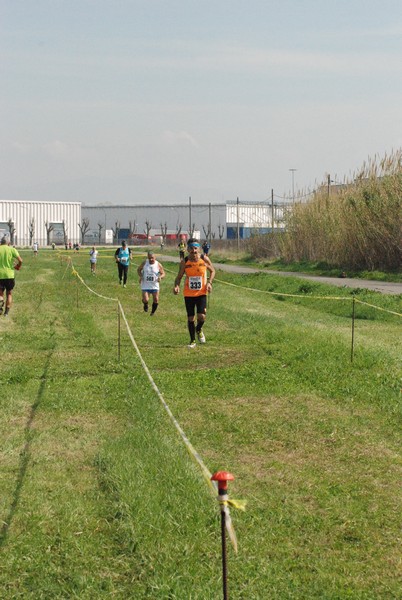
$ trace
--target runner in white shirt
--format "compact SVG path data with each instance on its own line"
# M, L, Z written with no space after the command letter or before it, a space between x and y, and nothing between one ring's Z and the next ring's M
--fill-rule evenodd
M95 275L97 260L98 254L98 250L96 250L95 246L93 246L89 253L90 257L90 262L91 272L94 276Z
M141 285L143 308L145 312L148 312L148 308L149 296L152 295L153 299L151 314L152 317L157 309L159 301L159 285L162 278L165 277L165 273L162 264L157 261L153 252L149 251L147 255L147 259L143 261L137 270L139 277L139 281Z

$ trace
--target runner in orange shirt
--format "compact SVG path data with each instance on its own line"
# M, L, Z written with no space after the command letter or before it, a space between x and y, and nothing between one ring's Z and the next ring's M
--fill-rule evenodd
M191 238L187 242L188 255L180 264L179 271L175 281L174 294L179 294L181 280L185 274L184 296L188 320L188 328L190 336L190 341L189 348L196 348L196 334L200 344L204 344L206 340L202 328L204 324L206 316L207 300L207 294L212 292L212 283L215 276L215 270L209 258L205 255L200 255L200 245L197 239ZM195 315L197 312L197 322L195 325Z

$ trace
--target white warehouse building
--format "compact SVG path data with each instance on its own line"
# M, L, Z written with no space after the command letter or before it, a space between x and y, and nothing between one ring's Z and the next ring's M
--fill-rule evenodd
M30 245L34 242L38 242L42 246L53 243L64 244L66 240L76 243L80 241L81 203L77 202L57 202L13 200L0 200L0 236L8 235L14 245L23 246Z

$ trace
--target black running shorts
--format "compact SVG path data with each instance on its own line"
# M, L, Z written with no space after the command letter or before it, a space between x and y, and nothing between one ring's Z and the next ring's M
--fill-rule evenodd
M188 317L194 317L196 311L198 315L199 314L206 314L207 300L207 296L205 295L195 297L185 297L185 302L187 314Z
M3 292L5 290L8 291L12 291L15 285L15 279L13 278L11 279L0 279L0 288Z

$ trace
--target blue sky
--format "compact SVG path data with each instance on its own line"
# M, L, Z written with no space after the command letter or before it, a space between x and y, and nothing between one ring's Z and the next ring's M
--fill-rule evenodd
M270 197L272 188L276 196L292 195L292 183L302 193L322 182L328 173L337 181L350 176L368 159L402 147L402 2L398 0L302 0L179 0L0 0L1 93L0 98L0 199L80 201L84 203L186 203L190 195L194 202L219 202L236 199L258 202Z

